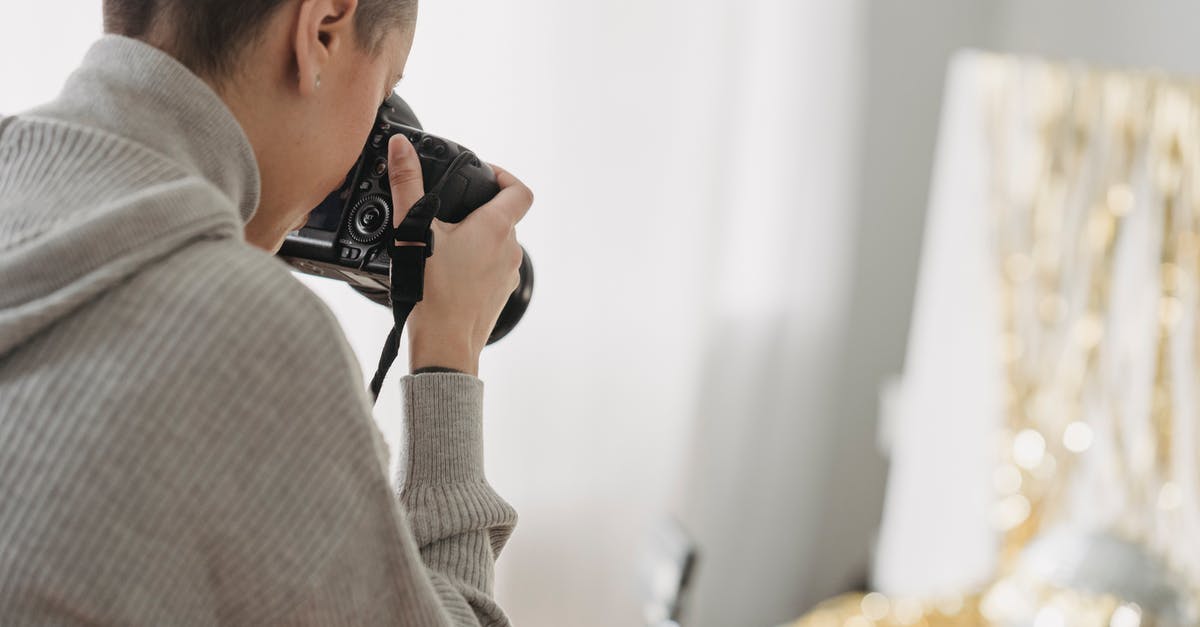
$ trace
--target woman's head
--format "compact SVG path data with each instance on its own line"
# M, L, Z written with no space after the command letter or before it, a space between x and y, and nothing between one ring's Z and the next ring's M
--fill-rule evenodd
M412 43L417 0L103 0L106 32L137 38L166 51L208 82L221 96L242 125L254 148L262 179L262 203L245 232L252 243L268 249L277 249L287 232L302 222L307 212L341 182L362 147L380 102L393 88L403 72Z

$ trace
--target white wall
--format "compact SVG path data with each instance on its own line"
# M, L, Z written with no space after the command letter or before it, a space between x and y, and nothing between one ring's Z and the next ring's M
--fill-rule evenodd
M799 615L805 607L865 574L867 536L822 533L833 499L858 500L857 494L829 494L822 485L830 467L839 464L840 451L834 449L837 366L845 337L851 264L862 73L862 4L855 2L763 2L726 3L728 72L713 74L726 98L726 117L734 133L722 144L709 146L720 158L718 172L725 185L716 196L713 219L722 239L714 294L702 343L704 352L680 516L703 545L691 625L776 625ZM833 546L841 555L821 569L819 555Z
M1053 2L1034 0L1005 0L1003 10L998 14L994 34L996 46L1002 49L1063 59L1081 59L1097 64L1123 68L1155 68L1186 76L1200 76L1200 40L1197 36L1200 23L1200 4L1190 0L1057 0Z
M101 31L100 3L86 0L40 0L36 2L5 2L0 20L0 113L14 113L45 101L57 94L65 77L77 66L87 48Z

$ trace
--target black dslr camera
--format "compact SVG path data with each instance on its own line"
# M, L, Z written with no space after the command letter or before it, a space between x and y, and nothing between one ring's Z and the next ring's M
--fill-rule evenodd
M424 132L412 109L399 96L392 94L381 106L373 129L359 159L349 173L343 185L312 211L306 224L286 237L278 255L297 270L309 274L343 281L374 302L389 306L390 239L393 233L393 211L407 212L409 207L393 208L387 168L389 138L400 133L412 142L420 158L425 188L429 190L440 184L440 208L436 218L456 224L498 194L499 188L493 170L468 150L458 144ZM529 255L525 254L520 271L520 286L510 297L489 338L490 344L511 332L526 310L533 294L533 271Z

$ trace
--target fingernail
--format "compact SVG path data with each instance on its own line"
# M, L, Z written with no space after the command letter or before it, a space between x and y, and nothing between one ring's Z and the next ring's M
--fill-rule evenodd
M389 141L389 153L393 158L398 158L406 154L407 150L410 145L406 138L402 135L397 134L393 136Z

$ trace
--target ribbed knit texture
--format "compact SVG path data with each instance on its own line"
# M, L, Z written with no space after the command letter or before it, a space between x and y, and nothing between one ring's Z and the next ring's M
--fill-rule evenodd
M404 436L399 478L387 480L388 450L377 428L356 360L330 310L273 257L246 244L241 230L259 204L259 181L254 152L234 117L210 88L171 57L141 42L108 35L95 44L56 101L0 123L0 321L0 625L507 625L508 621L492 599L494 561L515 526L516 514L489 486L483 471L481 420L483 383L468 374L426 374L402 377Z

